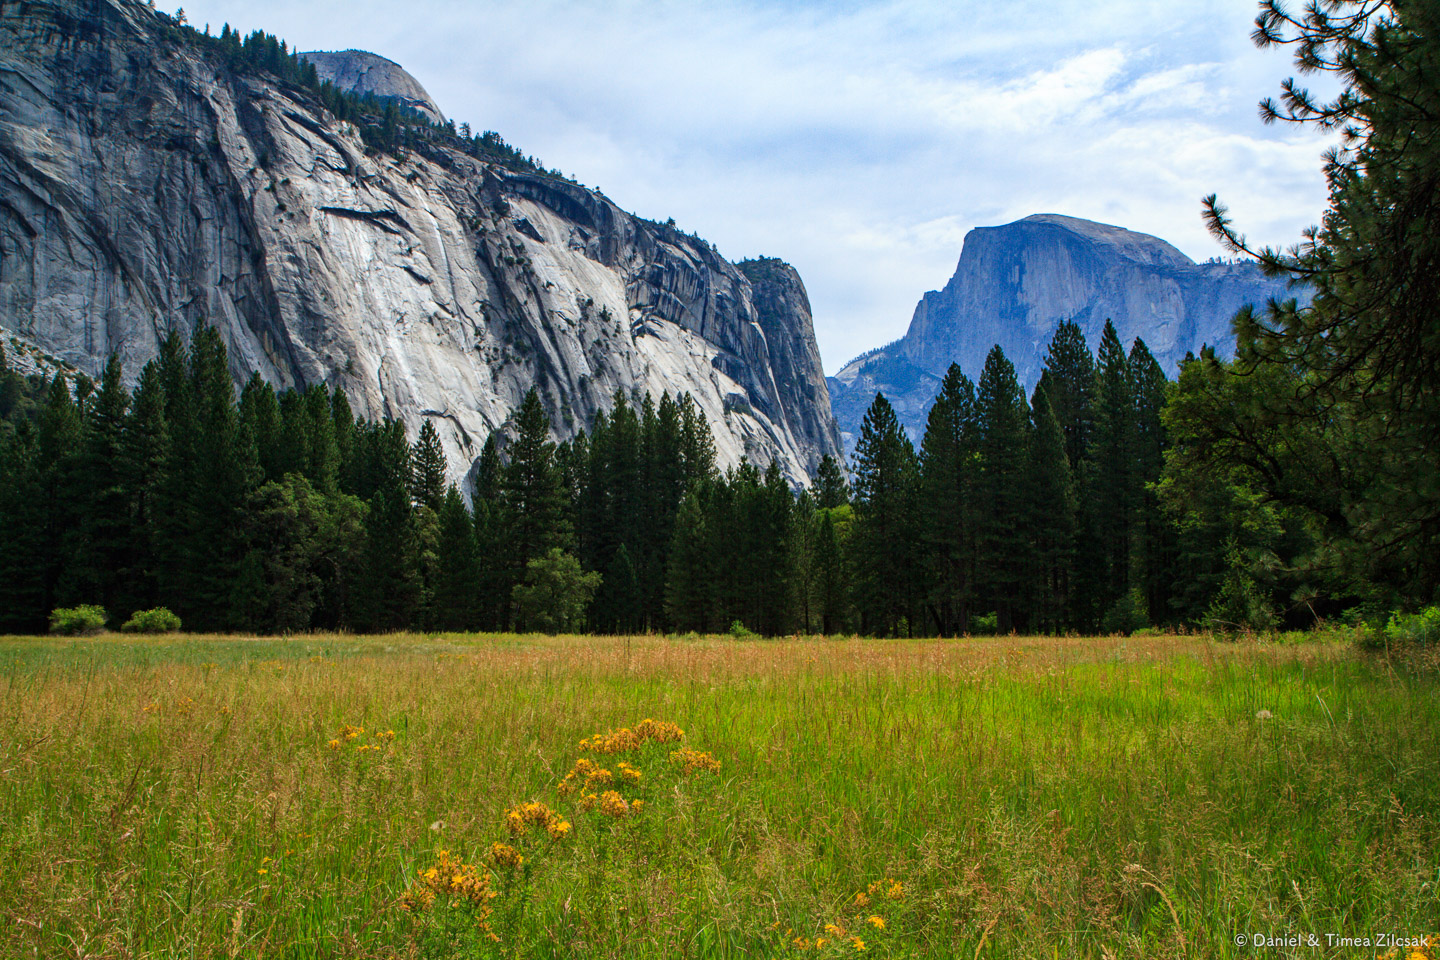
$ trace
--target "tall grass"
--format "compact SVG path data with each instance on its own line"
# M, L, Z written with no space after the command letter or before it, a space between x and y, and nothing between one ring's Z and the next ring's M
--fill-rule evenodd
M1356 955L1324 937L1440 933L1440 683L1338 645L1215 645L1203 638L1033 639L945 642L619 638L310 636L301 638L11 639L0 651L0 956L172 957L611 956L1259 957ZM652 717L680 724L686 739L621 755L643 771L641 814L613 819L556 792L588 736ZM493 874L488 940L465 909L406 910L401 900L443 851ZM575 825L569 837L511 836L504 812L531 799L550 804ZM721 772L684 775L668 756L676 745L713 754ZM1256 934L1319 938L1319 949L1236 946ZM527 860L518 871L486 864L493 842L512 844Z

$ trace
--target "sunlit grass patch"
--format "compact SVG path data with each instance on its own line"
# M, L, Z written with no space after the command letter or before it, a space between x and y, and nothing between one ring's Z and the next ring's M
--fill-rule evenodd
M913 641L398 636L31 639L0 641L0 955L195 956L673 956L1259 956L1233 940L1257 932L1440 931L1440 729L1436 679L1329 644L1219 645L1194 637Z

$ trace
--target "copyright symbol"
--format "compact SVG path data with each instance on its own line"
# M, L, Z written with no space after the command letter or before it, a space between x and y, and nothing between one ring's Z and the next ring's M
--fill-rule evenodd
M1243 933L1235 935L1234 941L1237 946L1244 946L1247 942L1247 937Z

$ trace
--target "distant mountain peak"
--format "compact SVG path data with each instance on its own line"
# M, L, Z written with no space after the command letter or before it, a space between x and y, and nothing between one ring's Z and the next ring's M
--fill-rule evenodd
M1029 216L1007 225L985 229L1004 231L1025 224L1045 224L1061 228L1089 242L1109 248L1124 258L1142 263L1173 266L1192 266L1194 261L1169 243L1157 237L1117 226L1054 213L1044 213Z
M848 450L876 391L884 393L915 440L919 439L940 378L956 362L967 376L977 380L989 349L999 343L1026 386L1037 382L1051 337L1062 320L1078 322L1093 351L1106 321L1112 321L1126 346L1141 337L1170 376L1186 353L1208 343L1226 354L1234 347L1231 319L1241 306L1296 295L1283 279L1267 278L1251 263L1196 263L1165 240L1120 227L1053 213L1040 213L1003 225L975 228L966 235L956 271L942 290L926 293L917 305L907 335L888 346L861 354L828 381L832 404Z

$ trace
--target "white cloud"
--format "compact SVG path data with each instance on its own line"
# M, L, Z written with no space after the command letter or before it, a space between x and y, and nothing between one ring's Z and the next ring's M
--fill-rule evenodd
M367 48L406 65L455 120L499 131L514 145L604 191L625 208L699 232L731 257L775 254L797 265L810 291L824 364L833 371L855 353L902 335L918 297L948 280L967 230L1049 211L1099 219L1162 236L1198 260L1220 252L1199 221L1199 198L1218 191L1256 241L1289 244L1323 210L1322 140L1307 132L1261 127L1254 104L1291 72L1283 54L1255 51L1247 37L1256 7L1248 0L1191 0L1177 7L1140 0L1039 0L994 4L901 0L838 3L741 0L707 4L630 0L601 5L571 0L493 0L482 5L435 0L284 3L279 0L202 0L186 5L191 22L267 28L302 49Z

